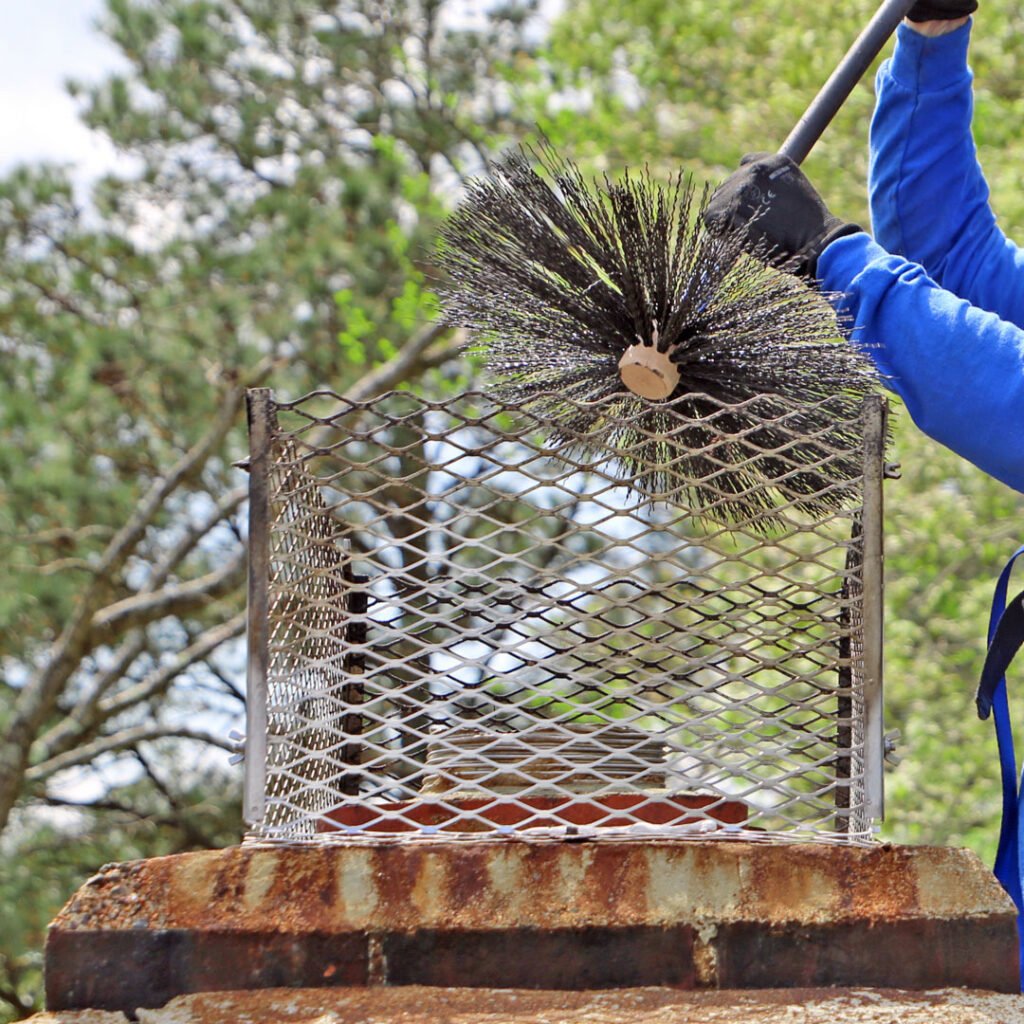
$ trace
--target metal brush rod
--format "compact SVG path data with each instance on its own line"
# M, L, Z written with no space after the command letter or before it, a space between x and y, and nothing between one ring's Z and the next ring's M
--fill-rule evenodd
M781 146L779 152L798 164L802 163L903 18L914 4L915 0L885 0L841 61Z

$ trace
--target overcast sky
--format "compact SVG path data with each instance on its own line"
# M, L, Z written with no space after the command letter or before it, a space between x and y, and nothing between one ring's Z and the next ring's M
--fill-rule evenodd
M68 77L94 79L118 66L115 49L92 27L103 9L103 0L0 0L0 173L17 163L45 159L76 163L84 175L93 176L114 160L111 148L86 130L76 118L74 103L67 94L63 84Z
M68 77L94 81L120 66L115 48L93 28L105 7L104 0L0 0L0 174L18 163L48 159L76 164L78 181L89 180L113 164L115 158L112 148L101 138L87 131L76 118L76 107L63 86ZM477 14L490 0L463 0L464 10ZM560 0L542 0L542 9L549 18L562 6Z

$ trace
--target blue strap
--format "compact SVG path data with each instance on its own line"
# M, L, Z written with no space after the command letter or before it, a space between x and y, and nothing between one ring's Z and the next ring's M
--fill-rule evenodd
M1018 786L1015 756L1005 674L1001 674L989 698L979 690L978 709L981 718L988 717L989 706L993 714L1000 762L1003 798L1002 822L994 870L995 875L1012 899L1018 911L1018 931L1020 943L1022 991L1024 991L1024 895L1022 889L1024 838L1021 833L1024 828L1024 812L1021 805L1024 798L1024 781ZM994 593L988 631L988 642L990 649L1006 607L1009 580L1016 560L1024 553L1024 546L1020 546L1010 559L999 577Z

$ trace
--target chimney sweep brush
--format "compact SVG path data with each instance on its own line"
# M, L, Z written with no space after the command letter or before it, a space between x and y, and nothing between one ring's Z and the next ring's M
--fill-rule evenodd
M549 442L564 454L617 463L627 485L646 496L687 505L695 514L716 522L739 522L763 531L785 505L819 518L842 506L862 467L858 454L860 402L880 384L870 361L853 346L837 342L842 327L827 300L800 281L745 253L738 233L712 233L702 222L709 189L698 195L692 181L680 173L666 186L653 183L648 172L627 174L619 181L589 181L545 141L537 149L519 148L496 163L487 176L470 182L465 197L442 229L437 256L449 280L443 297L446 321L479 335L497 396L532 412L551 424ZM886 0L780 150L798 162L804 158L913 1Z

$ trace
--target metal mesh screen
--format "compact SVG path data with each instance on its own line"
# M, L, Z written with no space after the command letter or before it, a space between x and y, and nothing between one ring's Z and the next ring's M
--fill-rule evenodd
M821 460L856 458L866 472L843 485L842 508L820 522L782 504L774 519L722 523L625 486L614 459L588 461L545 447L548 423L473 393L434 403L404 392L356 403L324 391L284 404L259 390L250 396L251 462L250 695L246 807L254 838L265 840L510 835L525 838L670 834L864 838L881 812L880 529L884 412L880 399L867 402L857 451L819 452ZM773 419L774 435L787 426L784 411ZM696 485L714 489L714 473Z

